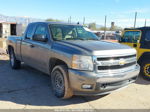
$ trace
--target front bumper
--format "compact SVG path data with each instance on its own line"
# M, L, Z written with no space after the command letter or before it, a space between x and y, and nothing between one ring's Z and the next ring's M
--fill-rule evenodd
M139 74L140 70L140 66L138 65L136 65L136 68L134 70L123 73L119 73L111 75L109 74L105 76L103 74L91 72L81 71L70 69L69 70L69 79L70 85L75 95L102 95L107 94L115 90L117 90L121 88L125 87L134 82L135 82ZM81 86L85 84L92 85L92 88L88 89L83 89Z

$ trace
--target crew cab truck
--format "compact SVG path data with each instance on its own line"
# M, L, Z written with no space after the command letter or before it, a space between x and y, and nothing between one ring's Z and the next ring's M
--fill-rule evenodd
M142 27L140 28L131 29L127 28L125 29L122 37L120 42L123 44L130 46L136 49L137 51L137 56L138 62L141 67L141 73L144 78L150 80L150 27Z
M23 37L16 37L10 36L7 41L9 56L10 54L10 64L13 69L17 69L20 68L22 62L49 75L51 76L52 89L55 95L59 98L66 99L71 97L74 95L99 95L108 94L113 91L119 89L128 85L132 83L137 79L140 69L139 65L137 64L136 55L136 50L128 46L117 43L105 42L98 40L97 36L94 34L85 30L83 26L80 25L55 22L37 22L29 24L25 32Z

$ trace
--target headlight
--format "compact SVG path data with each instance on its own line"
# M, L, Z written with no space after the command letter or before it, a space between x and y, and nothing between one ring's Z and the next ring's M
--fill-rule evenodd
M72 62L72 68L75 69L82 70L86 70L93 71L93 64L92 57L90 56L85 56L77 55L73 55Z

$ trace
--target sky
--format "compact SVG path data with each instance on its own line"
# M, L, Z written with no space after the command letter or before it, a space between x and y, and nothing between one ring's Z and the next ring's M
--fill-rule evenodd
M81 24L83 21L84 16L85 18L85 23L88 23L95 22L100 25L104 25L104 20L106 14L107 16L107 26L110 26L111 22L115 22L116 27L117 26L124 27L132 27L134 24L134 19L136 10L138 14L137 19L137 27L144 26L145 22L145 19L147 19L147 25L150 26L150 0L0 0L0 14L6 15L9 16L29 17L43 19L51 18L66 21L68 21L68 18L71 16L73 22L78 22L78 20Z

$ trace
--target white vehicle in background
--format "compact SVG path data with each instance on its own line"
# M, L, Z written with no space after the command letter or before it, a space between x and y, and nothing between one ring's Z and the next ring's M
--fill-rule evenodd
M120 38L121 34L121 31L105 31L107 32L103 31L95 31L91 30L86 27L84 29L87 31L91 32L97 35L101 41L102 40L112 42L118 42ZM106 33L106 36L104 36L105 34L103 33Z

